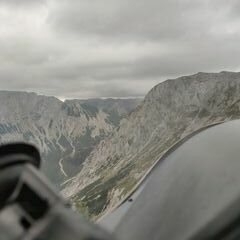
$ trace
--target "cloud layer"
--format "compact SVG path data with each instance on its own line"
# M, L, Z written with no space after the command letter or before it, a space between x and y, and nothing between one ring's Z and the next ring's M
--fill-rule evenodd
M143 96L156 84L165 79L202 71L239 70L240 50L239 44L240 36L240 19L239 15L240 7L239 1L235 0L226 1L222 0L170 0L166 1L152 0L76 0L0 0L0 89L10 90L33 91L43 94L52 95L64 98L115 97Z

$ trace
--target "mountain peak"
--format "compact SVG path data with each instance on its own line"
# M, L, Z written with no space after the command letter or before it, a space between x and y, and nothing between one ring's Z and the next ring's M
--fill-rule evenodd
M111 137L102 141L86 160L82 169L74 179L68 183L62 193L71 198L77 207L81 198L81 204L85 206L90 217L98 217L109 211L126 198L135 189L145 176L164 153L168 149L186 136L199 129L210 124L226 121L233 119L240 118L240 74L233 72L221 72L219 73L199 73L170 80L161 83L154 87L146 96L144 100L128 118L127 120L122 121L119 128L113 133ZM96 200L97 196L101 196L100 200Z
M99 141L108 136L126 115L136 106L134 101L129 100L127 105L115 104L115 101L108 102L104 101L92 101L99 104L89 104L90 100L68 100L63 102L54 97L41 95L35 93L11 91L0 91L0 100L1 104L0 113L0 142L3 143L15 141L22 141L32 143L40 149L44 160L43 165L44 172L58 185L78 172L81 168L81 166L85 159L99 142Z

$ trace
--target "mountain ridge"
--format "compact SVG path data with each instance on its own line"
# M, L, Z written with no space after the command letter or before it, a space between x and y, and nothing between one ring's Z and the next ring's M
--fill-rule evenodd
M74 176L77 171L81 169L81 164L99 141L109 135L118 124L128 113L129 109L124 109L124 105L130 104L133 108L140 100L117 100L111 103L115 104L114 113L115 120L111 114L96 107L88 105L85 99L85 103L74 100L70 100L63 102L55 97L40 95L34 93L11 91L0 91L0 100L1 104L0 113L0 140L1 144L14 141L20 141L29 142L37 146L41 150L43 160L43 170L52 181L58 184L63 182ZM123 106L120 110L121 103Z
M84 164L82 169L74 179L68 183L62 192L66 196L71 198L77 210L85 213L92 218L97 218L114 208L114 207L125 198L142 178L147 171L162 155L166 149L189 134L207 125L240 117L240 73L228 72L223 72L217 73L199 73L163 82L152 88L143 101L127 118L122 120L118 128L113 132L112 137L101 141L94 151L89 155Z

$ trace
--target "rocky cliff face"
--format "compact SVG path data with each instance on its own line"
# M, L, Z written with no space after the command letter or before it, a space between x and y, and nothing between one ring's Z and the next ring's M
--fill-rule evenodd
M173 80L168 80L156 86L148 93L143 102L129 117L121 122L120 126L114 133L111 138L103 140L93 152L88 157L81 170L75 178L68 182L62 193L71 198L77 209L92 218L96 218L109 211L126 197L141 180L147 172L169 147L192 132L197 130L204 126L214 123L239 118L240 116L240 73L222 72L220 73L200 73L190 76L183 77Z
M126 115L141 101L137 99L125 99L127 100L111 99L105 100L97 99L93 101L87 100L70 100L63 102L54 97L40 96L34 93L0 91L0 101L1 105L0 112L0 142L3 143L15 141L21 141L33 143L40 149L44 160L43 165L43 170L46 174L54 183L58 185L68 180L81 170L82 164L86 158L98 143L104 138L110 135L113 130Z

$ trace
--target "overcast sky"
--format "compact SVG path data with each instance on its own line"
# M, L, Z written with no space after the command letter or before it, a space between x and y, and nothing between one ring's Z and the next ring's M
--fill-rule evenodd
M238 71L240 67L240 0L57 0L0 0L0 90L9 90L32 91L42 94L53 95L62 98L119 97L136 97L145 95L154 85L166 79L198 72L216 72L224 70Z

